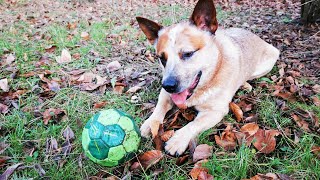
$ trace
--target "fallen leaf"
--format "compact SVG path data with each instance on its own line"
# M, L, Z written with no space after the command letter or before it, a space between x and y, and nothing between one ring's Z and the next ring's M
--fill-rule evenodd
M52 153L58 149L58 144L56 139L51 137L52 138L47 138L46 145L46 154L54 154Z
M169 131L165 131L161 136L161 139L162 141L167 142L174 134L174 130L167 130Z
M230 141L222 140L220 136L216 135L214 136L215 138L215 140L218 145L226 150L234 150L236 146L236 142Z
M179 110L182 111L181 115L188 121L192 121L195 117L196 116L195 112L191 111L190 112L187 108L186 110Z
M74 60L79 60L81 57L80 53L76 53L72 55L72 58L76 59Z
M9 111L9 107L7 105L0 103L0 113L5 114Z
M51 80L51 81L47 83L49 88L51 91L58 92L60 90L60 86L59 83L53 80Z
M192 138L189 143L188 146L189 151L191 156L192 157L196 147L197 147L198 142L197 142L196 138Z
M35 163L34 168L38 173L40 177L41 177L45 176L46 172L45 171L40 164L36 164Z
M276 140L274 136L278 136L280 133L276 130L265 130L259 129L254 135L255 140L253 143L253 144L259 151L260 152L265 154L269 154L269 153L273 152L276 146Z
M162 151L163 149L164 143L161 139L161 136L164 132L163 126L161 123L158 130L158 134L153 138L153 142L155 146L155 149L158 150Z
M63 49L61 53L61 56L57 57L56 60L59 64L66 63L72 62L71 61L72 59L70 54L68 50L67 49Z
M235 115L237 122L240 122L243 118L243 113L239 106L236 104L232 102L230 102L229 105L230 108L234 115Z
M12 64L15 60L15 56L13 54L9 54L4 61L4 64L2 65L8 65Z
M130 88L125 92L128 93L135 93L139 90L143 88L140 86L134 86Z
M0 156L9 146L10 145L3 142L0 142Z
M319 84L315 84L317 85L312 86L312 90L316 93L320 93L320 85Z
M87 40L86 41L90 39L90 36L88 32L83 32L81 33L81 37L83 40Z
M149 168L153 165L159 162L163 157L164 156L161 151L157 150L150 150L152 151L148 151L144 153L143 154L138 156L138 159L140 163L145 170Z
M283 99L287 100L291 102L295 102L296 100L296 99L293 95L292 93L288 92L280 93L282 92L276 91L272 94L277 97L281 97Z
M297 115L293 113L292 112L291 116L297 124L299 127L308 132L310 131L309 126L309 124L307 122L300 118L301 117Z
M209 171L207 168L203 167L202 168L202 163L204 163L208 161L206 160L201 160L203 161L198 161L194 166L192 170L189 172L191 173L189 173L192 178L193 179L197 180L199 177L200 173L204 172L204 173L208 174L208 170Z
M115 71L121 68L121 63L120 65L119 61L114 61L110 62L107 66L108 71L111 72Z
M56 49L58 47L50 45L46 47L45 46L45 51L49 53L53 53Z
M200 160L206 159L212 155L212 153L213 147L206 144L201 144L197 146L193 154L193 162L196 162Z
M211 174L207 174L209 173L205 171L201 171L198 176L198 180L213 180L214 178Z
M49 108L48 110L47 108L43 114L43 121L45 125L47 125L50 119L51 120L53 118L54 118L58 120L60 120L64 115L65 117L66 113L65 111L61 109Z
M63 153L65 157L70 154L72 149L72 145L69 140L67 140L60 146L62 147L61 149L62 155Z
M98 109L105 107L105 106L107 103L107 101L101 101L103 102L98 102L93 105L93 108Z
M176 165L180 166L187 162L189 157L189 155L186 155L178 157L176 161Z
M5 170L1 176L0 174L0 180L5 180L9 179L9 178L19 166L20 166L24 163L18 163L16 164L11 166L6 169L6 172Z
M136 161L136 162L133 163L130 167L130 171L135 172L142 169L142 167L140 163Z
M245 91L251 92L253 88L252 87L248 82L245 82L242 86L241 88L244 90L247 90Z
M8 79L6 78L2 79L0 81L0 90L1 88L4 92L8 92L9 90Z
M279 68L279 73L281 79L284 75L285 73L284 68L283 66L280 70Z
M63 132L63 137L67 140L73 140L75 137L74 133L70 127L68 125L67 127Z
M257 124L253 123L250 123L246 124L240 128L241 133L242 132L247 132L249 135L253 135L258 131L259 127Z
M314 154L320 159L320 146L318 146L314 145L313 147L312 145L311 152Z
M124 86L116 86L113 88L113 92L117 94L122 94L124 90Z
M317 96L313 96L312 99L314 104L319 107L320 105L320 101Z

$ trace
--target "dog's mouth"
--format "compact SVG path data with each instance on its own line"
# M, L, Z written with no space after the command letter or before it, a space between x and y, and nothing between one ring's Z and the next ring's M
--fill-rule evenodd
M199 71L191 85L187 88L181 92L179 93L175 93L171 94L171 98L174 103L180 108L182 108L186 106L186 100L190 98L192 96L193 92L197 86L200 80L202 73L202 71Z

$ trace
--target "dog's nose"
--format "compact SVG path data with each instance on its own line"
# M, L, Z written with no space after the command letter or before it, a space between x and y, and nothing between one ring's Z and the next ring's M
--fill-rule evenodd
M179 82L176 77L171 76L167 78L163 81L162 86L168 93L174 93L178 92L178 88Z

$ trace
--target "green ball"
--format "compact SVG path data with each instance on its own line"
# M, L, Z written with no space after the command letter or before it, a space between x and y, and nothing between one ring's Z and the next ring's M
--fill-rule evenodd
M118 165L132 158L138 149L140 143L141 137L140 132L133 118L127 114L119 110L115 109L109 109L101 111L96 114L88 121L83 130L82 135L82 146L84 150L86 156L93 161L101 165L110 167Z

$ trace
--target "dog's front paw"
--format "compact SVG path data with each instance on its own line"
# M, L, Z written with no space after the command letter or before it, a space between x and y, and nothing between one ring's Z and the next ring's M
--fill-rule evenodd
M158 133L159 128L160 124L160 121L155 119L150 119L150 118L146 120L142 125L140 129L141 133L142 136L144 137L148 137L150 133L151 132L153 139Z
M167 140L165 147L165 151L170 154L173 155L179 156L184 153L184 152L188 146L189 143L192 138L192 136L190 132L189 133L185 131L183 130L185 129L181 129L177 131L176 132L173 137L170 138L168 142Z

